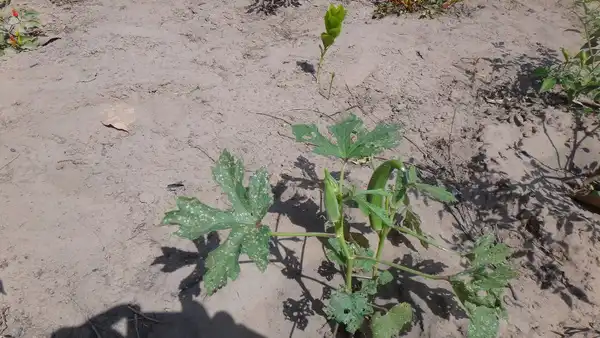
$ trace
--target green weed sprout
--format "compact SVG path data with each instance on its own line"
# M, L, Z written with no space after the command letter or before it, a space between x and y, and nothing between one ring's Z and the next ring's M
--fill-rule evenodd
M547 67L540 67L534 71L534 75L542 80L540 92L548 92L559 86L569 102L588 107L598 108L600 99L600 50L597 43L600 38L600 2L596 0L579 0L574 3L581 8L581 14L576 13L582 24L583 29L581 33L585 43L576 54L572 55L562 47L563 63Z
M443 203L455 203L455 197L443 188L422 182L415 166L405 164L399 160L386 160L375 169L365 190L353 185L345 180L347 165L350 161L376 155L399 144L402 129L396 124L380 124L370 131L363 124L354 114L327 128L334 140L320 132L315 124L301 124L292 126L292 131L297 141L312 145L314 154L341 159L340 178L335 178L328 169L324 169L324 202L328 225L322 232L275 232L262 221L274 201L267 171L262 167L250 177L247 187L243 184L245 171L242 160L224 150L212 170L213 178L228 197L231 207L224 210L213 208L195 198L178 197L176 209L166 213L163 223L179 225L177 235L193 241L214 231L229 230L228 237L220 246L209 253L203 280L207 294L212 294L240 275L240 255L246 255L262 271L266 271L269 261L269 243L271 237L323 237L324 252L328 260L337 264L344 277L344 283L333 290L324 311L329 318L350 333L357 332L367 320L374 338L391 338L410 329L413 321L413 309L409 303L399 303L388 309L376 304L377 290L388 283L396 283L393 271L413 277L447 282L471 319L468 330L468 338L491 338L497 335L500 319L506 317L502 299L505 287L516 274L506 261L511 254L507 245L494 243L494 237L490 235L480 238L469 252L460 254L437 243L422 230L420 218L411 204L411 192L416 192ZM381 258L388 234L393 231L400 232L419 241L424 248L432 247L452 253L467 261L466 270L449 275L433 275ZM368 241L357 241L357 234L346 220L346 209L353 206L358 207L369 220L371 230L377 234L378 240L374 251Z
M320 56L316 74L317 84L320 80L320 74L326 53L330 47L334 44L336 38L341 34L342 24L346 15L346 11L343 5L336 6L331 3L325 15L324 19L326 31L321 34L322 45L319 45L320 51ZM332 82L333 80L334 74L332 74ZM331 82L330 84L330 90L331 88Z

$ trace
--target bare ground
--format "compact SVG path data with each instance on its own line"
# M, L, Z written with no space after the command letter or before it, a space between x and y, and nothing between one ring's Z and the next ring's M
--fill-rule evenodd
M302 2L296 7L279 9L271 16L248 12L248 0L208 3L180 0L167 3L147 0L124 2L105 0L49 2L35 0L28 4L40 10L49 32L62 38L36 51L15 56L0 62L0 277L4 293L0 297L0 333L7 337L257 337L321 337L330 329L322 315L325 274L319 241L281 241L273 251L273 263L263 275L251 265L243 265L241 278L209 298L202 293L203 256L219 242L217 235L194 244L171 235L174 229L158 225L165 210L173 206L175 195L193 195L217 206L225 203L210 176L212 161L225 147L243 157L249 169L267 166L278 198L266 222L285 231L315 230L323 226L317 182L324 167L335 163L310 154L309 149L289 139L289 123L330 123L326 115L355 113L372 125L379 120L404 123L407 139L397 152L386 154L416 161L426 177L436 177L462 196L460 204L450 210L422 200L419 208L427 231L446 244L464 248L471 237L492 231L516 251L514 263L522 274L505 297L510 319L501 329L504 337L598 337L599 297L598 215L566 197L562 178L566 171L580 173L595 169L600 149L593 120L578 122L564 108L534 94L530 73L535 67L556 60L559 46L577 47L579 35L565 30L575 25L566 1L467 1L445 16L432 20L403 17L371 20L372 5L352 1L343 33L326 62L326 70L337 72L330 101L318 94L311 70L316 60L326 1ZM398 275L399 286L384 297L412 302L418 317L408 337L462 337L466 328L466 318L444 286ZM401 244L386 251L387 257L432 273L458 271L459 263L439 253ZM132 111L135 119L128 133L103 126L107 111ZM350 180L366 183L368 169L352 166Z

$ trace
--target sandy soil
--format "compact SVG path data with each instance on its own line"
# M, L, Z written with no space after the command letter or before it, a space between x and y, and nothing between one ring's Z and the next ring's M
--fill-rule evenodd
M372 20L370 3L347 2L349 13L343 33L326 61L326 70L337 72L330 101L319 95L309 66L315 64L326 1L301 1L297 7L279 9L274 16L248 12L248 0L207 3L185 0L167 2L95 0L50 2L34 0L29 5L40 10L49 33L62 38L34 52L23 53L0 62L0 277L4 293L0 297L0 332L6 337L322 337L329 329L322 315L324 269L318 241L280 241L265 275L249 264L243 266L241 278L209 298L202 291L203 257L220 241L217 235L195 244L171 235L175 229L158 225L164 212L173 206L175 195L193 195L215 205L225 205L220 192L209 176L213 158L226 148L242 156L250 170L267 165L278 198L266 222L285 231L316 230L323 226L317 182L324 167L335 163L311 154L308 148L289 139L290 129L285 121L259 114L270 114L292 123L329 123L327 115L350 110L372 125L379 120L405 123L407 140L394 154L419 162L425 176L435 176L461 194L461 203L451 210L422 200L418 206L429 234L458 248L468 244L469 237L493 231L516 251L514 263L522 273L505 298L511 319L501 327L501 337L597 337L588 324L600 322L598 215L567 198L560 179L566 170L584 173L595 168L600 150L593 121L576 122L566 110L532 94L530 70L556 59L559 46L577 47L578 33L564 31L576 25L564 1L533 0L467 1L446 16L431 20L403 17ZM399 286L388 297L411 302L417 308L417 320L408 337L464 337L467 320L444 286L399 276ZM457 271L459 263L437 252L402 246L388 248L386 255L430 272ZM135 119L128 133L103 126L102 121L113 111L130 113ZM352 166L350 180L365 183L369 170Z

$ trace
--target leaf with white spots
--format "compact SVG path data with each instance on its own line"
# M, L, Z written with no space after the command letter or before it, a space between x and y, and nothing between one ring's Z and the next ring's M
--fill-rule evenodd
M240 254L245 254L256 263L262 272L266 269L268 262L270 231L268 227L259 225L272 204L273 200L267 172L264 168L259 170L250 178L248 187L244 187L243 182L245 170L242 161L224 150L212 171L213 178L227 195L232 207L228 210L222 210L211 207L194 198L184 197L179 197L177 201L177 209L166 213L163 223L179 225L179 230L175 233L182 237L194 240L213 231L231 229L228 239L218 248L209 254L206 265L208 270L204 278L205 284L209 294L226 284L228 280L234 280L239 276L240 268L238 261Z

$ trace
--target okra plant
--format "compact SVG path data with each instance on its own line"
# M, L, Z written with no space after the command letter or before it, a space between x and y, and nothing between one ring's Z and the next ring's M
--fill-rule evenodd
M320 81L320 75L326 53L333 44L336 38L341 34L342 24L346 15L346 9L341 5L336 6L331 4L326 13L324 19L325 27L326 31L321 34L322 45L319 45L320 51L320 56L317 68L317 73L316 75L317 85ZM336 73L332 73L328 91L331 92L331 87Z
M437 243L421 229L421 219L411 204L412 193L417 191L443 203L455 203L455 197L443 188L421 182L415 166L405 164L399 160L386 160L375 169L365 189L350 184L345 178L348 161L377 155L398 145L401 134L401 126L393 124L380 124L368 131L358 117L351 115L340 122L330 126L328 130L334 140L321 133L315 124L293 125L292 131L297 141L311 144L316 154L341 159L341 170L337 179L325 168L323 182L325 211L328 219L327 227L321 232L293 233L274 232L262 221L273 202L267 171L263 168L252 174L247 187L243 185L245 171L241 159L235 157L227 151L223 151L212 171L213 177L227 195L232 206L226 210L215 209L194 198L178 197L176 210L168 211L163 223L179 225L177 235L193 240L215 231L230 230L227 240L207 256L204 284L209 295L226 285L228 281L237 279L240 273L239 256L245 254L264 272L268 265L270 237L323 237L325 257L339 266L344 278L343 285L334 286L325 311L330 318L351 334L362 328L366 320L374 338L389 338L410 329L413 319L413 310L409 303L400 303L390 308L385 308L375 304L378 288L393 281L393 275L384 266L415 277L447 282L471 320L468 330L468 338L488 338L497 336L499 320L506 316L502 301L502 295L507 284L516 274L506 261L511 252L506 245L494 243L492 236L481 237L469 252L463 254L457 253L457 259L463 259L467 267L464 271L449 275L432 275L381 258L388 233L397 231L416 239L426 248L432 247L453 252ZM346 210L356 205L369 220L370 227L378 238L374 251L367 243L358 243L351 235L350 223L346 221Z

